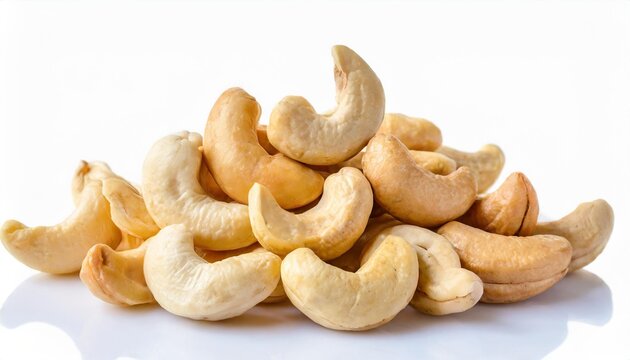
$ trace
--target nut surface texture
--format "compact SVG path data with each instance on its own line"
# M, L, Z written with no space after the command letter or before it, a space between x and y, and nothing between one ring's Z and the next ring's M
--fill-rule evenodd
M442 145L442 137L441 130L433 123L425 119L411 117L398 113L386 113L378 132L384 134L390 134L396 136L405 146L411 150L416 150L433 151Z
M465 166L471 169L477 180L479 193L484 193L492 186L500 174L505 162L505 157L502 150L496 145L492 144L484 145L484 146L476 152L469 153L461 151L445 146L440 147L435 151L445 155L452 159L457 163L459 167Z

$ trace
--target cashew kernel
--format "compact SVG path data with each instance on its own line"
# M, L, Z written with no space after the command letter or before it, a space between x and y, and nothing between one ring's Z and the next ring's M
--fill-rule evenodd
M442 145L442 137L441 130L433 123L425 119L411 117L398 113L385 113L383 121L377 133L388 134L396 136L405 146L411 150L416 150L433 151Z
M435 151L445 155L454 160L459 167L465 166L470 168L476 177L478 186L478 192L483 193L490 188L499 176L504 165L505 159L503 152L497 145L491 144L487 144L476 152L470 153L464 152L445 146L440 147Z

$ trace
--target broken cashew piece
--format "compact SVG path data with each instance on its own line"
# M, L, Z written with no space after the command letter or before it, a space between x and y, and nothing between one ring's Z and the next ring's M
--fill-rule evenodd
M391 135L380 134L375 136L369 143L362 162L364 173L372 185L375 197L379 204L393 216L405 222L419 226L428 227L436 226L457 218L465 213L476 199L476 181L471 171L464 167L446 176L435 175L416 164L406 148L398 139Z
M372 207L372 191L369 183L358 169L348 167L343 169L326 179L322 198L316 206L300 214L294 214L283 209L278 205L270 191L260 184L255 184L250 191L249 198L249 213L253 231L260 244L268 250L279 255L283 256L298 248L305 247L312 249L320 258L325 260L338 257L349 249L359 237L367 225Z
M604 200L599 199L594 201L580 204L574 211L560 219L555 221L538 223L534 231L535 234L550 234L564 237L572 244L573 252L569 268L569 272L575 271L591 263L604 249L609 239L613 229L614 223L614 215L612 207Z
M348 159L358 153L378 130L383 119L385 103L385 96L381 82L373 71L363 59L348 47L337 45L332 50L335 66L334 72L337 92L337 108L328 113L319 115L305 98L297 96L288 96L281 100L271 113L268 129L268 136L271 144L281 152L294 159L307 164L316 165L332 165Z
M282 261L281 272L285 291L290 300L301 312L320 325L331 329L356 331L372 329L386 323L407 306L415 291L418 281L418 261L414 250L406 241L398 237L390 236L374 251L372 255L356 273L348 272L325 263L311 249L301 248L293 251Z
M232 88L225 91L214 104L206 125L203 148L207 165L218 184L231 198L243 204L247 204L249 190L255 182L265 185L274 195L279 204L287 210L303 206L315 200L321 193L324 180L319 173L281 154L270 155L258 142L256 128L261 109L255 98L239 88Z
M483 193L490 188L499 176L504 165L505 159L503 152L497 145L491 144L487 144L476 152L470 153L457 150L449 147L443 146L437 149L436 152L444 154L455 161L459 167L465 166L471 169L477 180L478 193Z
M417 289L411 301L411 305L421 312L432 315L444 315L466 311L474 306L481 298L483 291L483 284L480 278L472 272L461 267L459 257L448 240L430 230L411 225L399 225L383 229L364 250L364 257L369 258L371 254L387 237L391 235L400 237L412 245L416 252L418 260L420 274Z
M82 264L80 275L81 280L96 297L108 303L121 306L129 306L150 303L155 301L145 281L143 266L147 243L145 242L137 248L121 251L117 251L103 244L94 245L88 252Z
M537 235L524 237L499 235L486 232L455 221L442 226L437 233L444 236L453 246L459 256L462 266L478 275L484 283L484 291L481 301L488 303L511 303L525 300L546 291L563 278L567 272L572 252L571 245L565 238L553 235Z
M157 302L166 310L176 315L199 320L222 320L240 315L268 297L277 287L280 276L280 257L269 252L252 252L212 263L207 262L195 253L193 242L193 234L182 225L172 225L162 229L158 234L149 240L144 262L144 270L146 281Z
M440 147L442 143L442 137L441 130L433 123L425 119L411 117L398 113L385 113L383 121L377 133L395 135L409 150L416 150L433 151Z
M458 221L485 231L508 236L512 235L527 236L532 235L538 219L539 209L537 194L529 180L525 175L519 172L515 172L509 176L501 186L494 193L479 197L471 207Z
M159 228L150 215L147 209L143 198L139 191L126 181L120 178L108 178L103 181L103 194L110 204L112 221L124 232L132 235L137 238L146 239L156 234L159 230Z
M241 204L218 201L207 195L199 183L198 179L202 158L200 147L202 140L199 134L185 131L159 139L153 146L146 157L143 168L143 194L149 214L161 228L174 224L183 224L194 233L195 245L214 250L229 250L244 247L256 241L251 229L247 207Z
M109 204L102 194L102 182L93 178L91 163L82 162L77 173L86 177L77 196L77 206L73 213L59 224L51 226L28 227L20 222L13 220L6 221L0 229L0 239L7 250L17 259L29 267L44 272L55 274L60 274L76 272L81 268L81 262L90 248L95 244L101 243L113 247L117 246L121 239L121 232L111 220Z

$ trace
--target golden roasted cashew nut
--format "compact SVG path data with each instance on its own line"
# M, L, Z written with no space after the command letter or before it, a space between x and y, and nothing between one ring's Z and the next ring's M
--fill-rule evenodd
M356 273L348 272L325 263L309 248L301 248L293 251L282 260L281 273L285 291L290 300L301 312L320 325L331 329L356 331L372 329L386 323L407 306L415 291L418 281L418 261L414 250L405 240L391 235L374 251L372 255Z
M268 297L277 287L280 276L280 257L269 252L252 252L212 263L207 262L195 253L193 242L193 234L182 225L172 225L162 229L158 234L149 240L144 261L144 271L147 284L159 305L173 314L193 319L206 320L222 320L240 315Z
M256 241L251 229L247 207L241 204L218 201L207 195L199 183L198 179L202 158L200 147L202 140L198 133L182 132L177 134L166 136L155 143L149 152L144 162L142 187L146 206L151 216L161 228L173 224L183 224L194 233L195 245L215 250L232 250L249 245Z
M528 236L532 234L536 225L539 213L539 208L537 195L532 185L526 176L519 171L510 175L500 187L493 193L479 197L471 207L458 221L485 231L503 235L511 235Z
M426 119L410 117L399 113L386 113L378 132L382 134L390 134L398 138L409 150L416 150L433 151L440 147L442 143L442 137L441 130L434 124Z
M465 152L444 146L440 147L435 151L445 155L452 159L461 167L465 166L471 169L477 180L478 193L483 193L490 188L499 176L504 165L505 159L503 152L497 145L491 144L487 144L476 152L472 153Z
M373 187L375 197L379 204L393 216L405 222L425 227L436 226L457 218L465 213L476 199L476 181L471 171L467 168L461 168L447 176L436 175L417 165L404 145L393 136L380 134L375 136L369 143L363 159L363 171Z
M103 194L110 204L111 214L112 221L124 232L141 239L146 239L156 234L159 230L159 228L150 215L147 209L143 198L139 191L126 181L120 178L108 178L103 181Z
M320 258L325 260L337 257L347 251L361 235L367 224L372 208L372 192L369 182L358 169L347 167L330 176L326 179L322 198L316 206L300 214L294 214L283 209L278 205L270 191L260 184L255 184L249 192L249 211L252 228L256 237L263 247L270 251L282 256L300 247L306 247L312 249Z
M412 225L398 225L382 230L364 250L364 256L368 256L390 235L401 237L413 246L417 254L420 274L417 289L411 301L411 305L421 312L432 315L444 315L466 311L474 306L482 296L483 290L483 284L480 278L472 272L461 267L459 257L448 240L432 231Z
M564 237L572 244L573 252L569 268L569 272L575 271L591 263L604 249L609 239L613 229L614 223L614 215L612 207L604 200L600 199L594 201L580 204L574 211L557 221L538 223L534 231L535 234L550 234Z
M219 185L231 198L243 204L247 204L249 191L254 183L259 183L269 188L280 205L286 209L297 208L313 201L322 193L323 179L319 173L281 154L270 155L258 142L256 128L260 113L260 106L254 97L239 88L233 88L225 91L214 104L206 125L203 148L207 164L212 174Z
M539 235L524 237L499 235L486 232L455 221L442 226L437 232L446 238L454 247L460 258L462 266L478 275L484 283L484 291L481 301L488 303L509 303L525 300L541 293L548 289L564 277L567 272L572 252L571 245L565 238L553 235Z
M211 197L214 199L225 202L230 202L232 199L221 189L212 175L207 165L207 162L204 154L202 157L202 161L199 173L199 182L204 191Z
M335 79L337 91L337 108L328 113L319 115L305 98L297 96L288 96L281 100L272 111L268 128L268 136L271 144L281 152L294 159L307 164L316 165L332 165L348 159L358 153L378 130L383 119L385 103L385 96L381 82L366 62L351 49L339 45L333 47L332 52L335 64Z
M146 249L148 242L144 242L138 248L121 251L116 251L104 244L94 245L88 252L82 264L80 275L81 280L95 296L104 301L115 305L128 306L150 303L155 301L145 281L143 266Z
M76 208L72 214L59 224L51 226L28 227L20 222L13 220L6 221L0 229L0 239L7 250L17 259L29 267L44 272L56 274L72 273L79 270L83 259L90 248L95 244L101 243L113 247L117 246L121 239L121 232L111 220L109 204L102 194L102 186L101 177L90 172L102 170L99 164L94 168L85 162L81 162L72 184L81 184L80 189L76 195ZM75 178L81 176L81 182Z
M447 175L453 172L457 169L457 165L455 161L442 154L434 152L410 150L410 153L416 164L433 173L439 175ZM366 152L362 151L350 159L341 163L327 167L327 170L332 173L336 172L343 167L353 167L362 170L362 159Z

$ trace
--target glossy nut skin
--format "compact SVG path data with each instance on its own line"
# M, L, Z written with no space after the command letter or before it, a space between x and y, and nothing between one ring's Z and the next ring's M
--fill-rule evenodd
M346 46L338 45L332 49L335 66L336 99L337 107L329 113L319 115L305 98L297 96L288 96L281 100L272 111L267 132L271 144L281 152L298 161L313 165L333 165L348 159L358 153L376 133L380 126L384 116L385 100L384 90L380 81L368 64L357 54Z
M503 235L511 235L528 236L533 234L539 214L539 206L536 192L528 178L519 171L510 175L500 187L494 192L478 198L471 207L458 221L485 231Z
M589 264L599 256L605 247L612 233L614 225L614 213L612 208L605 200L600 199L593 201L580 204L576 209L559 220L539 223L534 230L534 234L551 234L565 237L572 245L573 251L569 268L569 272L575 271Z
M407 223L425 227L437 226L457 218L465 213L475 201L477 192L475 179L471 171L464 167L446 176L436 175L417 165L404 145L397 139L391 135L380 135L375 136L370 142L363 158L363 169L364 173L372 185L375 197L379 204L389 213L395 217Z
M225 91L216 101L209 115L205 130L203 149L206 163L218 184L229 197L243 204L247 204L249 191L255 182L268 187L280 205L286 209L298 208L311 202L321 195L324 180L320 174L304 165L297 162L280 153L271 155L260 145L257 134L257 125L261 110L256 99L240 88L232 88Z
M408 304L414 294L418 280L418 262L415 252L407 242L400 238L391 236L378 247L356 273L348 272L323 262L310 249L302 248L295 250L285 257L282 263L281 271L284 288L291 302L302 312L312 320L320 325L331 329L357 331L372 329L388 322Z
M458 222L452 221L438 229L438 234L442 235L452 244L460 258L462 266L478 275L484 283L484 291L481 301L488 303L506 303L522 301L539 294L548 289L564 277L568 270L572 251L571 245L565 238L552 235L537 235L525 237L499 235L486 232Z

